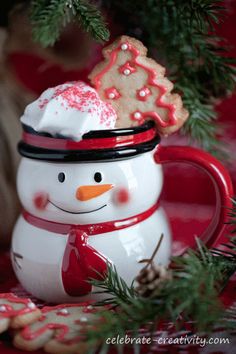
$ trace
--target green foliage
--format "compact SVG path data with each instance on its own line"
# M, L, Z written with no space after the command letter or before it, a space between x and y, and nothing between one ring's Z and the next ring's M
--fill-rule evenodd
M220 98L233 91L235 84L235 67L231 65L236 62L227 56L227 45L222 38L216 37L215 28L225 18L226 13L221 1L209 0L161 0L157 1L153 0L141 2L126 0L121 1L117 0L104 0L105 6L113 13L117 22L121 18L125 33L138 37L149 49L150 53L164 64L168 69L168 76L176 82L176 89L183 94L183 100L185 107L190 111L190 116L182 131L202 147L214 153L219 144L216 136L219 131L216 122L217 117L213 103L216 98Z
M231 236L228 243L223 244L224 248L209 249L196 239L197 246L196 250L188 250L184 256L173 257L170 267L172 274L172 278L168 279L152 293L152 297L145 298L136 293L134 283L129 287L119 275L115 267L108 263L108 275L101 280L91 280L92 284L99 288L109 296L105 300L101 301L96 305L110 305L109 309L100 311L98 317L102 316L103 320L98 326L87 329L85 334L87 342L93 354L99 343L101 347L100 354L107 352L108 348L105 342L106 338L123 337L127 334L135 336L139 329L146 330L152 336L160 323L171 321L178 329L187 321L193 321L193 331L202 331L209 334L218 328L225 328L225 331L235 329L235 313L234 309L225 310L219 299L219 295L230 278L236 272L236 236ZM229 224L233 226L232 233L235 234L236 214L235 209L236 203L233 199L233 207L229 211ZM124 349L121 345L118 349L122 353Z
M35 40L41 43L44 47L51 46L57 41L64 26L73 21L77 20L80 25L82 25L83 29L92 34L95 39L99 41L105 41L109 39L109 34L102 16L99 10L92 4L88 1L84 0L31 0L31 19L33 27L33 36Z
M136 292L134 286L128 287L124 280L120 278L115 267L108 265L108 276L102 280L92 280L92 284L100 288L111 296L105 300L97 304L115 306L116 311L106 310L99 313L104 319L96 329L88 330L86 334L86 339L92 347L95 343L104 343L105 339L115 337L118 335L123 336L127 333L136 333L140 328L144 328L152 333L156 329L157 325L163 321L171 321L175 324L177 329L184 321L193 321L195 330L210 332L215 328L216 324L222 325L225 312L218 296L228 278L236 271L236 238L232 238L227 246L232 252L222 251L217 249L212 251L208 249L197 239L197 251L190 250L183 256L174 257L171 264L173 278L165 282L161 287L157 288L155 294L150 298L143 298Z
M127 300L132 298L135 297L135 291L133 285L130 288L123 279L119 276L115 267L116 266L110 266L108 263L108 268L107 275L102 281L98 280L92 280L93 285L98 287L102 290L95 293L103 293L108 294L112 297L106 299L105 301L108 305L109 304L115 300L113 299L118 299L127 302ZM104 305L104 300L103 303Z

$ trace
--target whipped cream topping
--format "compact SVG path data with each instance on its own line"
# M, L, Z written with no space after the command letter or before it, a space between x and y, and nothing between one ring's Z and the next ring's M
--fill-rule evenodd
M115 111L110 104L102 101L95 89L82 82L78 81L79 82L71 82L48 89L35 101L27 106L21 120L22 123L33 128L36 132L45 132L53 135L54 137L61 136L77 141L81 140L83 135L90 131L95 130L114 129L117 117L117 116Z

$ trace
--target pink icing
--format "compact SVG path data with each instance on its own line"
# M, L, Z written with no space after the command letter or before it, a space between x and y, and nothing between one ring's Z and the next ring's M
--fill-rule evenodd
M79 336L75 336L75 337L71 339L67 339L66 337L69 332L69 325L65 324L63 318L61 323L56 323L52 322L43 324L43 322L47 319L47 314L56 310L55 316L61 316L60 310L65 309L70 310L68 309L73 307L83 309L82 311L86 313L96 313L96 309L89 310L89 303L81 303L80 305L74 304L64 304L52 307L44 307L42 310L43 315L38 319L38 322L42 323L41 327L35 330L31 329L29 325L24 327L21 333L22 337L26 340L33 340L44 334L47 330L56 330L58 334L55 334L55 338L60 341L62 341L66 344L77 342L80 338ZM78 324L79 317L78 320L74 320L74 324ZM66 316L70 316L69 312Z
M20 298L11 293L2 293L4 294L0 294L0 299L4 299L7 301L12 303L12 306L4 302L0 304L5 310L0 312L0 318L2 317L7 318L22 315L33 312L35 312L37 309L36 305L35 307L32 306L33 304L30 299L26 299ZM17 304L21 304L24 306L20 309L14 309L14 303Z

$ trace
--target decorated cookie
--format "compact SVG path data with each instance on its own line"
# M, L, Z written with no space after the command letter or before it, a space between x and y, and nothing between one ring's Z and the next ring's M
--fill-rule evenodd
M44 307L42 310L42 316L37 321L26 327L21 331L17 333L14 339L14 345L18 348L30 351L36 350L43 347L46 352L58 354L63 353L63 354L70 353L86 353L87 347L86 343L83 340L83 334L86 327L92 322L92 326L95 321L99 321L99 317L94 314L98 311L90 305L78 305L72 304L68 305L60 305L53 307Z
M180 95L171 93L173 85L165 76L165 69L152 59L146 57L147 50L142 43L135 39L127 36L122 36L117 40L103 50L104 60L95 67L89 76L92 83L102 99L107 102L111 103L117 114L116 128L123 128L140 125L147 119L153 119L156 123L158 129L160 133L167 135L176 131L180 128L188 117L188 112L184 109Z
M26 299L20 298L15 295L11 293L4 293L0 295L0 334L9 328L13 328L17 329L29 324L37 320L41 316L41 312L36 306L30 299Z

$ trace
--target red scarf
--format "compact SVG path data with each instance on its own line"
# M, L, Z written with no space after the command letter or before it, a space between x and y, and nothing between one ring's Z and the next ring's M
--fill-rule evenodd
M92 287L88 280L92 278L99 279L106 273L108 260L100 253L93 248L88 243L88 238L96 235L119 230L135 225L149 218L159 207L159 201L154 206L142 213L128 218L116 221L112 221L95 224L78 225L64 224L42 219L32 215L24 210L23 212L23 216L26 221L32 225L38 228L62 235L68 235L67 243L63 257L62 266L62 279L64 288L67 294L71 296L80 296L85 295L91 292Z

